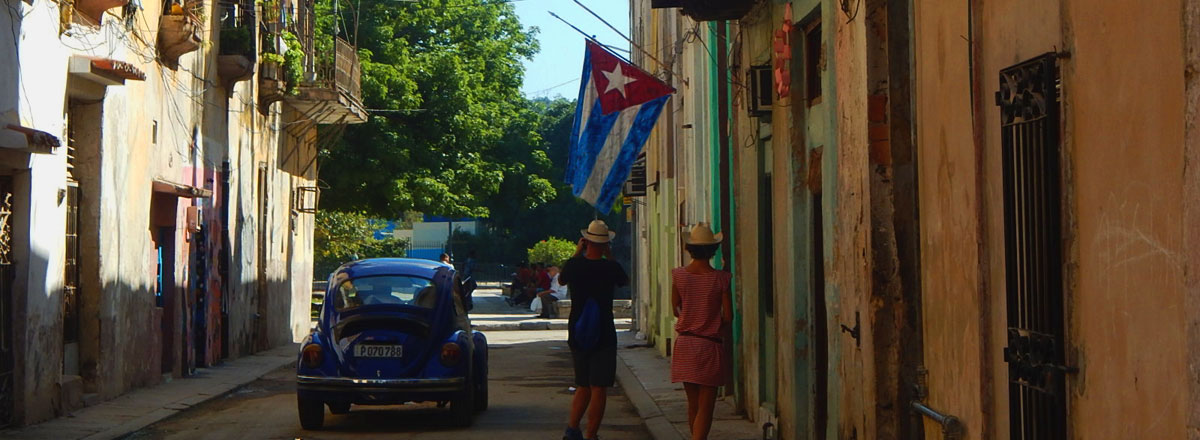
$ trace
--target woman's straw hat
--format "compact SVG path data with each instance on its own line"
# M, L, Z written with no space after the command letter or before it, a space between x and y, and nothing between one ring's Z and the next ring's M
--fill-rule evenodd
M600 220L593 220L586 229L581 230L582 237L587 240L596 243L608 243L615 237L616 233L612 231L610 231L604 221Z
M690 232L686 240L686 244L695 245L709 245L718 244L723 241L723 233L718 233L714 234L707 223L702 222L691 228Z

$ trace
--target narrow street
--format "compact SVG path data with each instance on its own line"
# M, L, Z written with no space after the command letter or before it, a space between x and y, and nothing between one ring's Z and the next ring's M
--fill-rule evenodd
M490 408L478 415L470 428L452 428L444 411L431 404L373 407L355 406L348 415L326 415L325 429L318 431L305 431L299 426L294 392L295 375L291 367L280 368L261 379L222 397L197 406L127 437L131 439L294 439L417 439L558 439L564 426L571 395L568 387L572 383L570 357L565 342L566 332L559 330L509 331L488 333L491 349ZM605 439L649 439L650 435L619 386L611 390L601 437Z

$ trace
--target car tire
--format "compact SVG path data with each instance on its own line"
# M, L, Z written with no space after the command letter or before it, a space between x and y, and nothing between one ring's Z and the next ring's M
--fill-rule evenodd
M460 396L450 401L450 413L451 423L456 426L463 427L467 427L471 425L473 421L474 405L474 385L471 380L465 388L465 392Z
M488 407L488 381L486 376L477 379L475 392L474 393L474 411L479 412L485 411Z
M351 403L347 402L331 402L327 404L329 408L331 414L338 415L342 415L346 414L350 411L351 407Z
M298 413L302 428L306 430L320 430L323 426L325 406L322 402L302 397L297 398Z

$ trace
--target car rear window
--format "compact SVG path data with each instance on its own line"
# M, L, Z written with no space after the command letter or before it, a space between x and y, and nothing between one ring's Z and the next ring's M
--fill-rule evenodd
M409 305L426 308L432 308L436 303L436 292L431 280L422 277L406 276L372 276L343 281L339 286L335 304L338 311L347 310L366 305L386 304L401 305Z

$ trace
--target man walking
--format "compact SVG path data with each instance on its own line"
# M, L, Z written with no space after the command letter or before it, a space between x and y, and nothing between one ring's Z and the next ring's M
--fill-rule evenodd
M612 259L609 243L615 235L602 220L593 220L586 230L581 230L582 237L577 244L575 255L565 263L559 278L559 283L569 288L572 306L568 324L568 343L572 352L576 387L564 440L598 439L597 432L605 411L607 388L614 385L616 364L616 337L612 305L615 287L628 285L629 279L622 267ZM586 436L580 429L580 423L586 411L588 418Z

